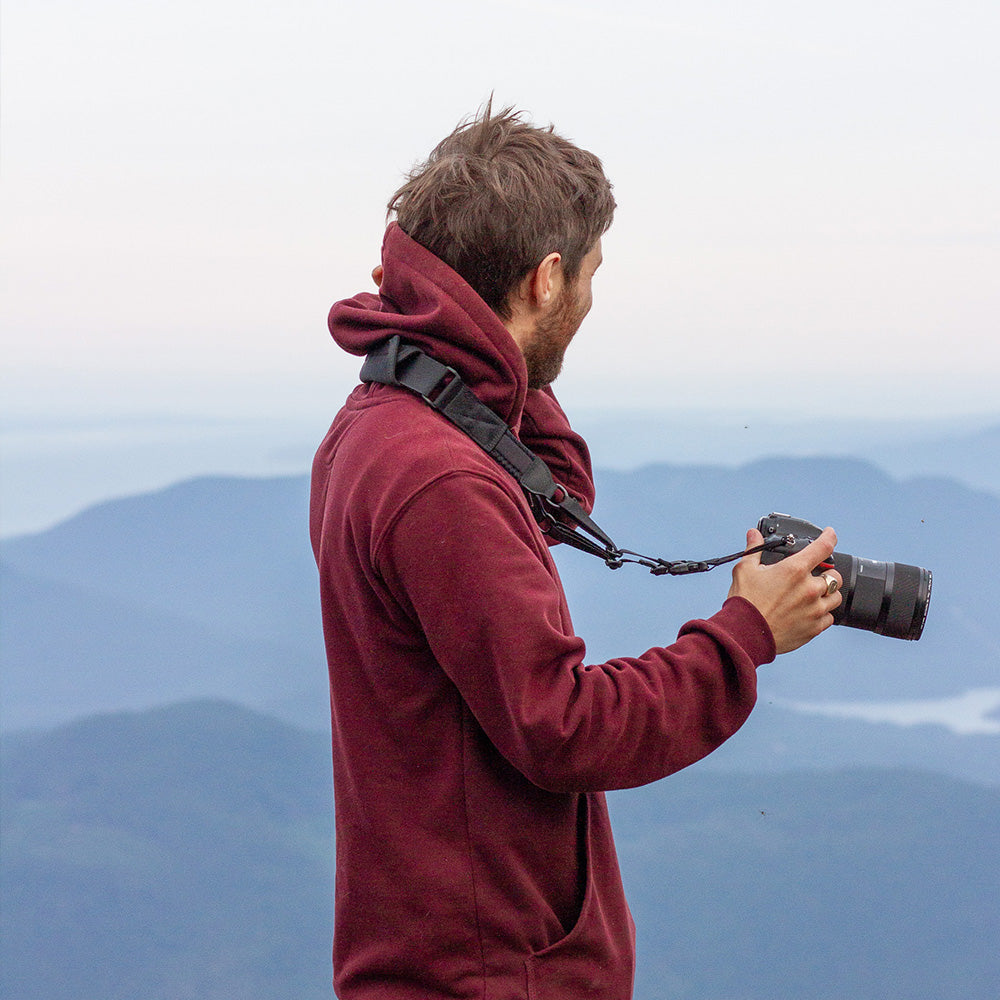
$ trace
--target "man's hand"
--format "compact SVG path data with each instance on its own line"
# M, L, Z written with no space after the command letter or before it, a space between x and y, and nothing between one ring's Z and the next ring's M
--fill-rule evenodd
M831 568L821 576L813 576L813 570L833 553L837 539L834 529L827 527L819 537L799 552L770 565L761 565L760 553L744 556L734 567L732 585L728 596L741 596L757 607L769 625L779 654L799 648L833 624L832 612L842 601L840 590L843 581L839 573ZM747 532L747 549L759 545L764 538L755 528ZM837 579L837 591L828 595L828 584L825 576Z

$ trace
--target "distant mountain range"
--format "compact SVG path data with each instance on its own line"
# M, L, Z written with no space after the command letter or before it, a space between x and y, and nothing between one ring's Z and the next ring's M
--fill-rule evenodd
M810 645L759 672L765 689L784 698L804 700L883 700L940 696L1000 683L1000 636L991 628L993 560L989 541L1000 518L1000 499L937 477L897 480L868 463L847 459L761 460L740 468L653 466L630 472L601 475L598 516L618 544L668 558L703 558L740 550L748 527L769 511L781 511L838 529L840 551L867 558L896 561L931 568L934 582L930 614L922 640L912 644L846 628L834 629ZM668 624L703 615L717 607L730 583L725 568L699 577L652 579L626 566L611 579L598 561L568 550L559 554L562 576L580 632L591 644L590 656L600 659L660 641Z
M306 532L307 480L296 476L262 479L219 477L188 481L152 494L100 504L50 530L0 544L3 876L2 1000L237 998L329 998L333 836L326 677L314 567ZM959 736L939 726L902 727L805 714L788 703L934 697L1000 685L1000 647L991 623L995 576L991 542L1000 518L1000 498L940 478L896 480L865 462L786 458L740 468L662 466L600 474L597 517L621 545L672 558L714 556L741 548L746 527L775 507L837 527L845 552L929 566L935 582L927 630L918 644L840 628L760 671L759 705L741 731L707 760L663 782L610 797L624 876L640 931L636 1000L907 1000L925 996L988 1000L1000 995L1000 877L993 846L1000 819L1000 735ZM556 553L577 627L595 661L670 641L681 621L713 612L729 588L726 568L698 578L658 579L633 566L612 573L598 561L568 549Z
M51 530L4 543L0 548L5 627L2 702L7 728L52 724L96 711L153 706L193 697L223 697L271 710L315 728L328 728L328 697L315 568L307 540L307 483L303 477L258 480L227 478L193 480L157 493L98 505Z
M4 726L9 730L58 724L92 712L153 707L189 698L224 697L313 729L328 728L328 703L315 570L307 538L307 480L300 476L259 479L224 477L191 480L156 493L101 504L47 531L0 544L3 632L0 689ZM1000 498L939 478L896 480L870 465L848 459L788 459L756 462L737 470L714 467L653 466L630 472L600 473L597 517L620 545L671 558L702 558L739 550L747 527L774 508L838 527L842 550L861 556L914 563L934 570L934 589L925 637L913 644L842 627L760 671L761 706L739 738L740 758L757 768L792 767L802 763L914 765L980 781L1000 783L1000 737L954 735L937 726L905 729L797 714L788 703L942 697L1000 684L1000 640L991 626L995 572L990 532L1000 520ZM683 621L713 613L728 590L728 569L682 579L654 578L635 566L612 573L599 561L569 549L557 554L577 630L588 642L591 662L670 642Z
M172 415L35 420L27 423L0 412L0 449L3 455L3 474L0 478L0 533L4 538L45 529L108 497L144 494L190 478L219 474L261 477L304 473L331 417L329 411L305 414L224 419ZM964 418L858 419L849 412L830 413L824 404L810 420L750 411L608 410L574 408L574 424L590 442L596 466L622 472L651 464L712 465L732 469L769 457L794 458L822 455L856 458L873 463L897 477L944 476L975 490L985 490L1000 498L1000 414Z
M332 997L330 959L334 846L328 740L222 702L200 702L140 714L92 717L42 735L7 742L2 776L3 882L1 996L6 1000L140 1000Z
M329 998L334 846L328 739L228 703L202 701L142 712L94 716L47 732L6 738L0 796L3 826L4 903L0 931L3 1000L127 1000ZM906 1000L928 997L992 1000L1000 994L1000 875L994 843L1000 823L1000 790L910 771L866 770L759 775L712 773L700 765L651 786L611 796L620 859L640 938L635 1000L832 1000Z
M993 946L1000 933L1000 873L993 844L1000 793L914 772L864 770L739 777L727 774L707 774L695 767L637 792L614 795L613 814L622 869L638 930L637 1000L720 1000L811 1000L950 997L981 1000L1000 995L1000 951Z
M653 463L678 465L710 464L733 468L771 457L799 458L819 455L854 458L873 463L896 477L944 476L973 489L987 490L1000 498L1000 422L996 419L941 420L857 419L846 412L793 421L759 414L641 412L630 414L610 410L605 412L584 412L573 422L590 442L597 466L624 471Z

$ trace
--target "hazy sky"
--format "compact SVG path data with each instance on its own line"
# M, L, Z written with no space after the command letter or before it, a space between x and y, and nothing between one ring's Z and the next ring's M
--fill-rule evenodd
M334 350L324 328L330 303L368 286L382 236L385 201L405 171L492 92L602 156L620 208L595 289L595 307L572 350L558 391L572 405L722 405L879 414L1000 412L1000 134L1000 6L995 1L673 2L669 0L339 3L334 0L90 0L4 0L2 45L2 316L8 414L145 410L226 413L312 411L333 405L353 382L359 364Z

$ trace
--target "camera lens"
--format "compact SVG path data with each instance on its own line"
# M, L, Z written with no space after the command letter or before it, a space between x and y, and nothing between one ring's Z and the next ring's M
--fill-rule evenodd
M833 612L835 623L905 640L917 640L921 636L928 612L932 582L931 572L927 569L904 564L871 560L835 552L832 561L843 579L842 604Z

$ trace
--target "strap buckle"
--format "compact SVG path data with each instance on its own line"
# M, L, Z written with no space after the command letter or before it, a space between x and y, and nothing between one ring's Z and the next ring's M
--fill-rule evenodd
M421 398L436 410L443 410L448 404L463 387L463 383L456 370L451 367L445 367L436 382L428 389L420 394Z

